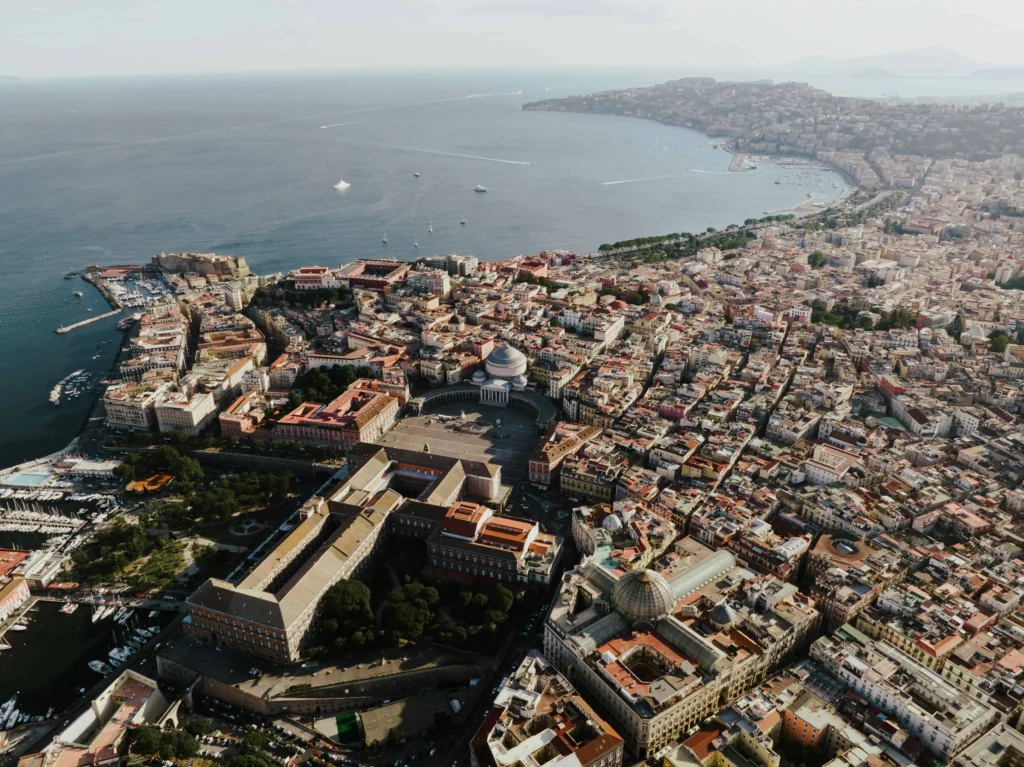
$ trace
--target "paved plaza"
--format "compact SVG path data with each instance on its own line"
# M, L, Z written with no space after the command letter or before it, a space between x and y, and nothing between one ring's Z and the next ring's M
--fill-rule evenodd
M400 419L390 431L377 440L377 444L422 451L426 444L432 454L490 462L501 466L503 484L510 485L527 475L529 457L537 445L539 434L532 415L516 408L491 407L471 402L451 402L437 405L427 414Z

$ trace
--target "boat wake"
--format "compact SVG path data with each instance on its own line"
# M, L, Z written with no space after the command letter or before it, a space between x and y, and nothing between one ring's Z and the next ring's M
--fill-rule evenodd
M352 184L350 184L343 179L340 179L338 183L334 185L334 189L340 191L344 191L350 188Z
M661 176L649 177L602 182L602 185L615 185L635 183L668 179L679 178L679 176L671 175L663 175Z
M507 159L448 152L437 150L413 147L401 145L391 145L360 141L348 139L340 139L349 143L367 146L405 151L442 156L506 164L525 166L533 166L531 162L511 160Z
M321 130L355 125L385 119L381 117L371 118L361 120L323 125L319 126Z
M338 116L399 109L428 105L464 101L468 99L516 95L515 94L472 94L436 99L400 103L344 110L314 115L297 116L190 132L108 144L71 149L36 155L28 155L0 160L0 166L10 165L82 154L101 152L189 139L262 127L280 125Z
M727 172L718 172L689 168L688 170L691 172L710 175L738 175L733 173Z

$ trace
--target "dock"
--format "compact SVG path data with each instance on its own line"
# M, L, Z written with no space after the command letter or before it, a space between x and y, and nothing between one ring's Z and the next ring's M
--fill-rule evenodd
M88 318L68 326L60 326L55 332L59 334L64 334L72 331L76 329L98 321L106 319L114 316L120 314L122 309L118 308L103 314Z

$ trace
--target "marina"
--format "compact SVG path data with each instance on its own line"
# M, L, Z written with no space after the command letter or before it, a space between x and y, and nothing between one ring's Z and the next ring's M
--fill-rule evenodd
M49 710L62 712L99 681L98 673L110 672L111 668L129 663L137 651L129 642L140 646L158 633L172 618L172 613L162 613L147 619L143 610L137 610L121 624L106 620L93 622L91 610L75 609L65 612L66 602L39 600L28 612L27 630L7 633L3 641L11 648L0 651L0 690L17 692L16 708L30 721L36 717L44 718Z

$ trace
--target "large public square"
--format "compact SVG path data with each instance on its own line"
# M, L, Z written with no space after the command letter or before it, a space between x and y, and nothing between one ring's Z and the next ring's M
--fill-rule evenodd
M503 483L511 485L528 474L528 459L537 446L540 435L533 416L527 412L513 407L494 407L466 401L437 404L426 414L406 417L398 421L392 429L377 441L382 445L422 451L426 445L430 452L441 455L489 462L501 466Z

